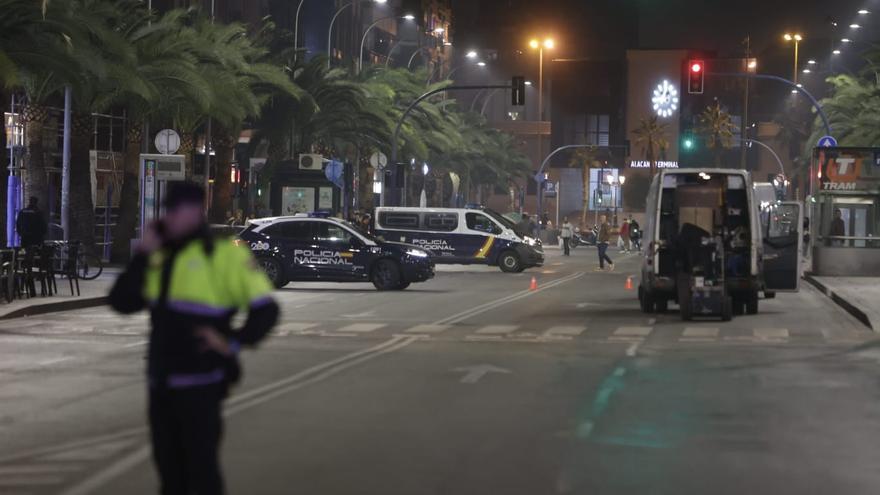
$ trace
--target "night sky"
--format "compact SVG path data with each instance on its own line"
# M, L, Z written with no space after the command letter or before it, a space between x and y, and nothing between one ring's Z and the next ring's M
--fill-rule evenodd
M616 59L628 48L680 48L704 50L720 57L739 57L744 55L743 39L751 35L753 54L763 59L762 66L766 72L784 71L783 62L791 63L791 46L784 43L781 35L787 30L800 31L807 38L801 45L804 62L811 57L824 64L830 57L831 43L845 37L855 38L858 43L880 40L880 0L795 1L791 0L740 0L734 1L656 0L454 0L456 45L495 48L501 51L523 47L531 33L549 33L559 40L558 57L575 58ZM848 28L853 21L862 24L863 28L855 31ZM867 8L873 13L859 17L857 10ZM838 21L837 31L832 31L831 18ZM845 51L855 54L858 44ZM859 58L851 56L848 63L853 64Z

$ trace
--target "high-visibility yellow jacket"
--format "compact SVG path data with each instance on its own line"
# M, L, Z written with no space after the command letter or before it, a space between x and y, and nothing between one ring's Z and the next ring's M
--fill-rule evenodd
M237 246L227 239L213 239L203 230L196 235L176 244L170 244L148 256L140 255L135 257L124 274L120 276L110 294L110 304L121 313L133 313L149 306L151 314L151 329L148 359L148 372L152 386L183 388L238 380L237 360L206 350L195 334L195 328L209 325L228 337L234 350L241 345L253 345L265 337L278 318L278 308L271 296L272 285L256 264L251 252L243 246ZM231 328L231 319L239 311L249 311L244 327L236 331Z

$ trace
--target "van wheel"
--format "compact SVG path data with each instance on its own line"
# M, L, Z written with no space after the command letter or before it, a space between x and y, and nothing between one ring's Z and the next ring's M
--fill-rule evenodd
M396 263L390 260L384 259L378 261L374 266L371 275L371 280L376 289L382 291L389 290L393 290L401 286L400 271Z
M750 315L754 315L758 313L759 307L759 300L757 291L749 293L747 297L746 302L746 313Z
M265 257L267 258L259 258L258 263L260 267L267 276L275 288L280 289L289 283L285 278L283 272L283 267L277 259Z
M726 296L722 304L722 312L721 316L723 321L728 322L726 321L731 321L733 314L733 298L730 296Z
M515 273L522 272L524 268L521 263L517 254L512 251L505 251L500 255L498 263L501 270L507 273Z
M409 287L411 283L409 282L401 282L396 288L396 290L404 290Z

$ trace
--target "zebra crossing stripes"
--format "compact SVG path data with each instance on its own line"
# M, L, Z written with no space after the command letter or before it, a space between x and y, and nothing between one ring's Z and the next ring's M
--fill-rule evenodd
M478 335L485 335L500 336L510 334L516 331L519 327L519 325L487 325L474 332Z
M686 327L682 333L681 337L679 340L683 342L714 342L718 337L720 333L720 329L715 327Z
M382 323L355 323L353 324L347 325L337 329L337 332L342 333L367 333L376 331L389 325Z
M405 333L426 334L438 334L446 331L450 329L452 325L439 325L425 324L421 324L412 327L406 330Z
M754 336L760 339L773 340L787 339L790 337L788 329L782 328L756 328L754 331Z
M583 326L555 326L546 330L542 335L542 337L550 339L570 340L580 335L585 332L587 328Z
M649 336L653 330L653 327L647 326L623 326L618 328L613 332L613 336L618 337L627 337L631 338L635 337L639 337L643 338Z

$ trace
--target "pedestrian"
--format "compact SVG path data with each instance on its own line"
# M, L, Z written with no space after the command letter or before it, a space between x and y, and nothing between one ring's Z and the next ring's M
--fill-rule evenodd
M272 286L265 274L258 268L250 251L227 240L212 238L204 213L205 190L192 183L180 183L171 188L165 200L165 216L146 227L130 264L114 285L109 296L110 305L119 313L130 314L150 307L151 331L147 360L149 421L154 461L160 478L160 493L164 495L221 495L224 491L218 455L222 429L221 406L230 386L241 378L237 355L241 345L253 346L265 337L278 318L279 310L271 295ZM239 308L248 308L247 318L240 330L231 329L231 318Z
M810 217L805 216L803 220L803 257L807 257L811 255L810 242L811 238L810 227Z
M20 211L16 220L16 230L21 239L21 246L26 248L42 246L47 232L47 223L42 211L39 209L38 198L34 197L29 198L28 206Z
M515 228L515 232L521 237L532 236L531 223L528 214L524 213L521 216L521 220L517 223Z
M629 219L630 227L630 237L632 241L633 247L639 252L641 252L641 239L642 233L640 229L640 226L636 220L630 215Z
M630 244L631 240L630 233L630 227L629 220L625 219L621 226L620 230L619 235L622 240L623 244L623 252L628 253L631 247Z
M613 262L607 254L611 232L611 228L607 221L607 217L602 214L599 218L600 225L597 240L597 244L599 260L599 266L595 271L604 271L605 269L604 265L607 262L609 266L609 270L613 271L615 266Z
M545 230L547 229L550 222L549 216L547 212L544 212L541 217L540 220L540 228L541 230Z
M842 213L840 209L834 209L834 217L831 223L829 235L831 238L831 246L841 247L845 245L845 240L840 238L846 236L846 228L844 220L842 218Z
M564 252L564 256L570 256L570 244L573 233L573 227L568 221L567 217L564 216L560 231L560 236L562 240L563 248Z
M370 234L372 229L371 220L371 215L365 212L361 218L361 230L366 233Z

